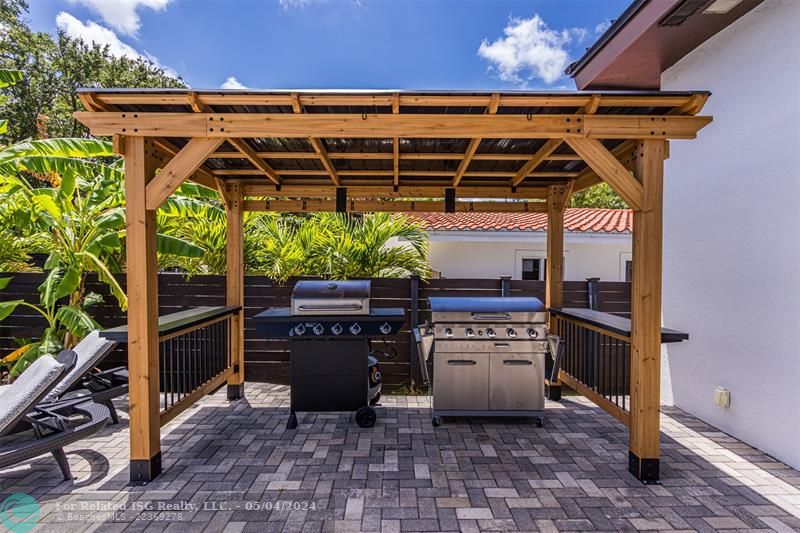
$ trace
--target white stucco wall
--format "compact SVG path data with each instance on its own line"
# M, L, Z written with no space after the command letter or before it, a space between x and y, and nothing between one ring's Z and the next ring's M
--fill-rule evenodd
M690 341L668 346L663 368L672 382L663 399L795 467L800 468L800 230L800 22L800 3L796 0L769 0L711 39L662 75L663 90L701 89L714 92L702 113L714 116L714 122L701 131L697 141L673 141L665 170L664 321L667 326L691 333ZM731 408L723 410L713 404L713 390L722 385L731 391Z
M521 263L523 257L546 257L546 235L542 232L435 232L431 235L429 258L433 269L440 272L443 278L496 278L502 275L510 275L515 279L521 279ZM583 280L588 277L598 277L606 281L624 281L624 259L630 260L630 234L617 235L565 234L565 280Z

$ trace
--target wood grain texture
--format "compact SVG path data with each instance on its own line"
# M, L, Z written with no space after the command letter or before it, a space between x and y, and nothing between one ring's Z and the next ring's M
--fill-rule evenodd
M567 143L575 150L600 178L609 184L632 209L641 210L642 204L643 186L612 153L607 150L599 140L593 139L566 139Z
M130 460L150 460L160 451L159 392L158 301L158 273L156 253L156 212L146 208L146 186L154 178L155 166L148 152L152 152L152 147L143 137L129 136L124 139L125 170L127 282L129 335L128 352L129 382Z
M228 139L228 142L247 158L254 166L266 176L276 185L281 183L280 176L273 170L271 166L258 156L253 148L243 139Z
M227 226L226 234L227 242L226 263L227 267L226 280L226 304L232 306L244 306L244 237L243 233L244 215L244 209L242 192L240 184L230 184L226 186L228 200L226 204ZM231 363L235 371L228 378L228 385L238 385L244 382L245 347L244 340L244 308L238 314L232 317L230 327L230 337Z
M407 201L397 200L363 200L349 199L347 207L347 212L445 212L445 202L433 200ZM335 211L336 203L334 199L270 200L244 200L244 211L277 212L291 212L295 213L310 212L326 212ZM546 212L547 206L546 202L505 202L457 201L456 206L456 212L494 212L498 213L515 212Z
M699 130L712 121L710 117L676 115L660 116L636 115L530 115L492 114L476 115L442 114L324 114L194 113L149 113L75 112L74 117L89 128L94 135L128 134L164 137L215 137L232 138L255 137L273 138L282 137L300 137L367 138L371 137L440 138L560 138L564 139L576 137L638 139L689 139L694 138Z
M643 199L642 208L634 212L632 249L633 275L631 289L631 404L630 449L639 459L655 459L659 458L660 408L661 308L663 196L663 164L665 147L663 141L648 140L637 143L635 175L643 187Z
M205 161L209 155L215 151L223 141L223 139L209 138L193 138L168 162L148 184L146 188L147 200L147 209L156 210L181 184L195 173Z

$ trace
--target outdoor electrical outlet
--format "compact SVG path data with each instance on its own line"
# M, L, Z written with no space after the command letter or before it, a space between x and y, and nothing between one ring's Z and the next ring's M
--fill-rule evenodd
M716 387L714 394L714 401L716 405L722 408L730 408L730 391L723 387Z

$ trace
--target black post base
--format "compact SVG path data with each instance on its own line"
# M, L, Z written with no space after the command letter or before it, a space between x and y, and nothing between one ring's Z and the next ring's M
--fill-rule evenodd
M298 425L298 422L296 414L294 411L291 411L288 419L287 422L286 428L287 430L296 429Z
M227 387L227 399L230 401L238 400L244 397L244 382L236 385L228 384Z
M562 396L562 389L561 385L551 385L545 385L546 399L553 401L560 401Z
M160 451L149 460L130 460L130 480L131 484L140 485L146 484L156 478L162 472L161 459L161 453Z
M629 453L629 471L640 481L645 484L659 484L660 472L659 459L644 458L640 458L630 450Z

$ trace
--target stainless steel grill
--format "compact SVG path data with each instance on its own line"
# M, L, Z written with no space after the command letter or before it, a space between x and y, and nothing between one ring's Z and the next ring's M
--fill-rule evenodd
M542 302L535 298L500 297L486 298L435 297L430 299L434 340L433 423L438 426L442 416L522 416L535 417L540 426L543 420L545 356L548 351L547 334L548 313Z

